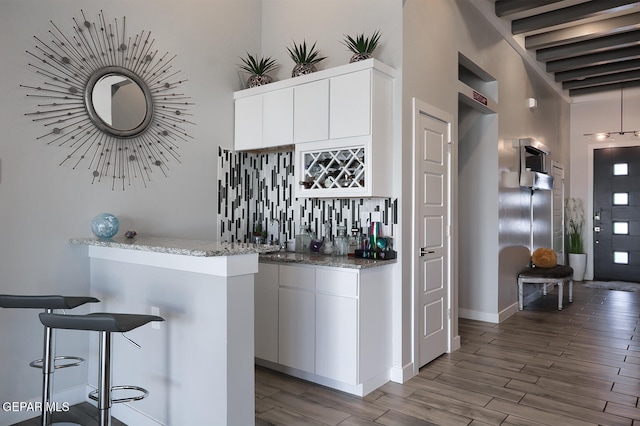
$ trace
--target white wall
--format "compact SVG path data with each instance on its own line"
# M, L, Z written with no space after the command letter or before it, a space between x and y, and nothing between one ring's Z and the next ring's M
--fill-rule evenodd
M621 135L613 134L610 140L599 142L583 135L587 134L620 130L621 109L620 102L620 91L614 91L604 95L578 98L571 108L571 182L567 196L578 198L582 199L585 206L584 242L587 255L587 269L584 278L588 280L593 278L593 233L589 230L593 230L593 194L592 190L593 176L593 149L620 146L640 146L640 140L632 135ZM624 103L623 130L640 130L640 89L629 89L624 91Z
M315 41L321 56L328 57L317 65L318 70L330 68L348 63L352 55L342 43L346 35L355 36L362 33L369 37L376 29L381 32L380 43L373 56L391 67L398 69L401 65L402 41L402 0L322 0L263 0L262 43L261 55L270 56L278 61L280 67L273 75L277 81L290 78L294 63L290 58L286 48L306 41L308 49Z
M121 233L132 228L142 235L213 239L216 234L216 162L218 145L231 147L233 142L233 91L238 88L237 64L242 53L259 49L261 30L261 2L257 0L189 0L177 2L164 0L110 1L99 4L81 0L57 0L45 8L40 0L1 0L0 7L0 105L0 208L0 293L36 293L88 294L88 261L84 250L67 244L68 237L90 236L90 220L102 211L112 212L121 219ZM42 80L26 65L34 59L24 52L35 46L34 34L49 40L50 19L68 34L72 31L72 18L81 19L81 8L90 20L96 20L101 9L109 19L126 17L127 32L151 31L158 51L176 54L175 65L188 80L181 89L192 98L195 125L187 129L194 139L180 145L181 164L171 163L168 177L157 176L144 188L138 183L125 191L113 190L109 184L91 184L90 171L58 165L68 151L35 140L44 133L42 126L34 124L23 114L37 109L33 99L28 99L20 84L42 84ZM25 361L41 355L41 326L34 311L0 310L0 401L25 401L40 395L40 371L28 367ZM85 368L57 372L56 389L66 388L87 381ZM88 342L60 333L61 352L86 354ZM0 424L8 424L10 414L0 411Z

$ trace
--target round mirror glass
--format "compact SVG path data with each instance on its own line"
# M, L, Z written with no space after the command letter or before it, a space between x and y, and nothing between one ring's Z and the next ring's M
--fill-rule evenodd
M135 81L128 77L117 73L113 73L102 76L93 86L91 99L93 108L96 114L102 122L114 130L125 132L131 131L139 127L145 120L148 114L147 107L148 103L145 94L143 90Z

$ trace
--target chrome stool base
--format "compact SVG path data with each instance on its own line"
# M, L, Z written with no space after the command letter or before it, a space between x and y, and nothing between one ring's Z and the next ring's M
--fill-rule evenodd
M54 365L57 360L58 361L70 361L72 360L76 362L55 365L52 367L55 369L61 369L65 368L78 366L84 363L85 359L80 357L72 356L55 356L54 359ZM31 362L29 366L34 368L43 369L44 367L44 359L38 359Z
M111 386L111 393L115 392L113 391L130 390L140 392L140 395L130 397L116 398L117 399L112 398L111 401L113 404L118 403L137 401L141 400L145 398L149 395L149 392L145 389L141 387L130 385L121 385L117 386ZM99 399L99 388L87 394L89 398L97 402Z

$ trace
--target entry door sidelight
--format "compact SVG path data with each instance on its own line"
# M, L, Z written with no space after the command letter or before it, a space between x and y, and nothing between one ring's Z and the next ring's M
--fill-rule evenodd
M617 147L594 150L594 185L593 189L594 207L593 215L594 233L594 280L612 280L640 282L640 147Z

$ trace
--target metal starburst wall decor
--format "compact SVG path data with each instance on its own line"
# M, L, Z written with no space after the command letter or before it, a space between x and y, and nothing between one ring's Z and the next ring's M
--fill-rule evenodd
M69 165L74 169L86 169L93 182L110 181L113 189L130 187L135 180L141 180L146 188L156 172L167 176L170 161L181 163L178 149L180 144L191 139L185 128L193 123L189 109L193 104L190 97L176 91L187 80L177 78L180 71L174 68L175 55L159 54L150 32L142 31L132 37L126 35L126 18L107 23L102 10L98 15L97 23L89 21L82 10L82 22L73 18L73 34L67 35L52 21L48 41L35 36L37 43L33 50L26 52L36 60L28 65L44 80L41 86L20 85L30 91L27 96L38 100L38 110L24 114L45 128L46 133L36 139L67 150L59 166Z

